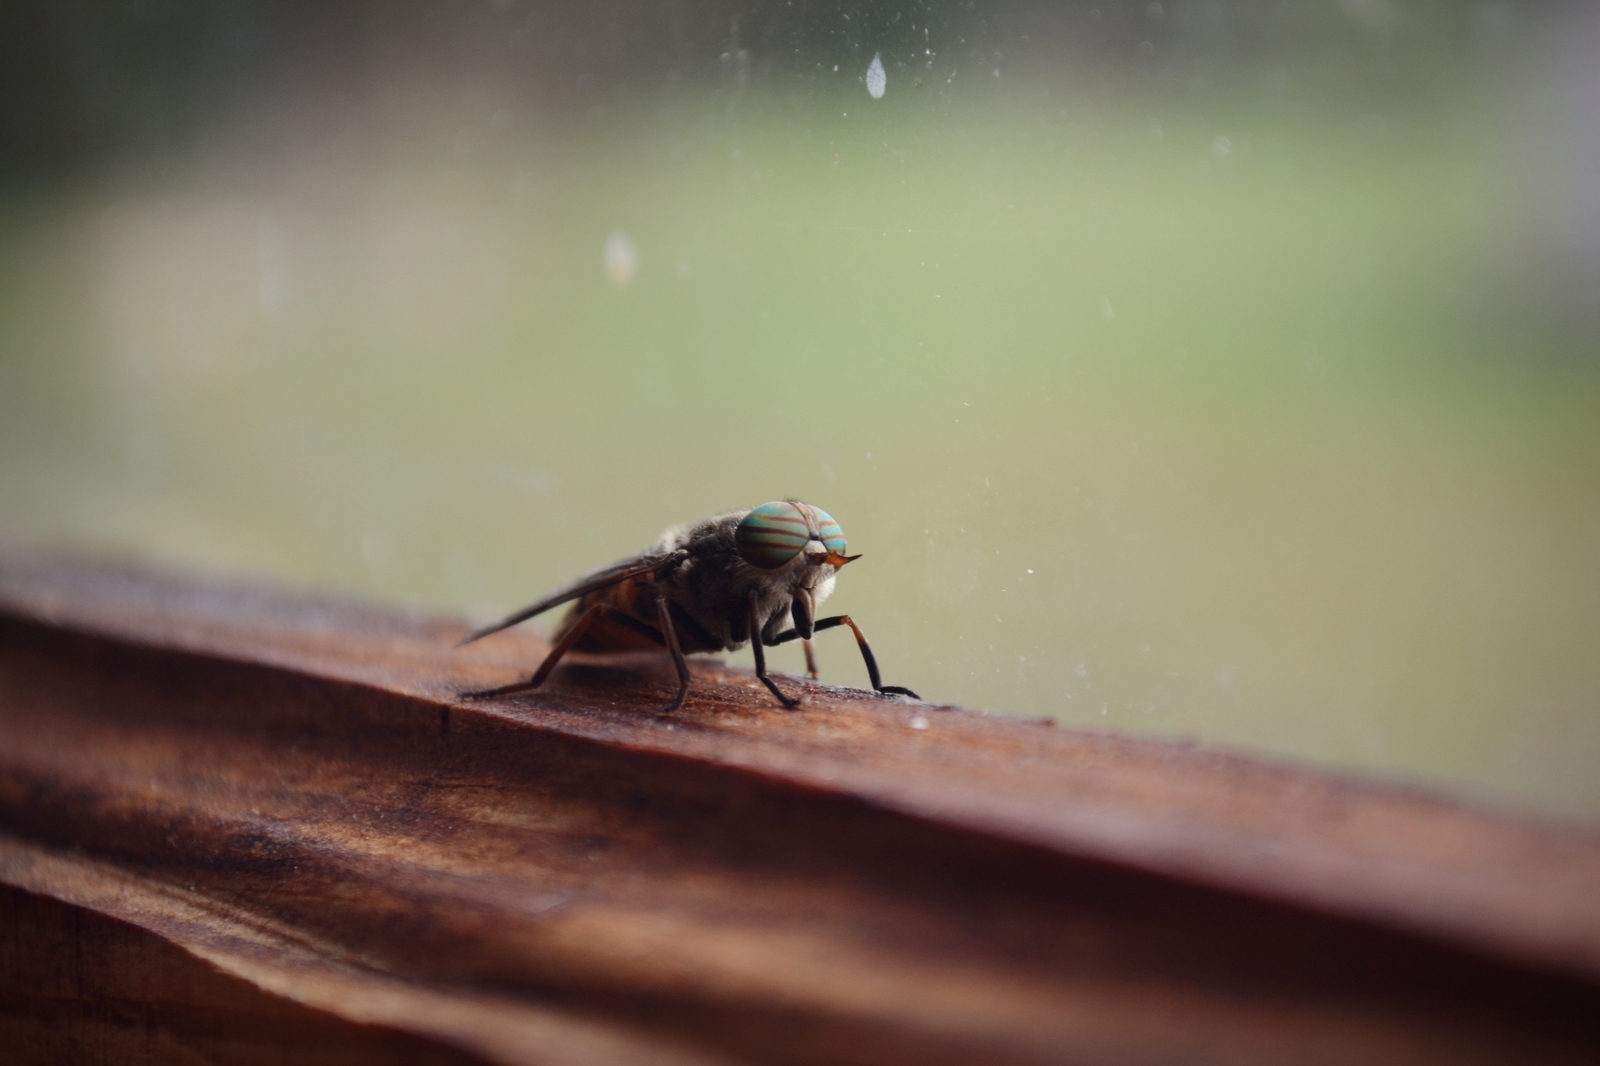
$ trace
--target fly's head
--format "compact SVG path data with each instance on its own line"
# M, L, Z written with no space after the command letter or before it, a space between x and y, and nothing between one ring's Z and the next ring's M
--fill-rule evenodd
M742 519L735 532L736 547L743 560L762 573L763 578L785 585L791 593L820 604L831 592L838 569L859 556L846 556L846 540L837 522L823 510L798 501L777 501L755 508Z

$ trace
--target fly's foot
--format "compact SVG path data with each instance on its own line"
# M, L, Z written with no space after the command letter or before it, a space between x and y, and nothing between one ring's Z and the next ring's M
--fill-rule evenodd
M802 701L800 697L790 697L784 694L771 679L765 676L759 676L762 682L780 702L785 709L792 710L798 708Z
M906 696L921 701L922 698L916 693L908 688L897 686L890 686L886 685L881 687L877 690L877 694L881 696L890 695Z

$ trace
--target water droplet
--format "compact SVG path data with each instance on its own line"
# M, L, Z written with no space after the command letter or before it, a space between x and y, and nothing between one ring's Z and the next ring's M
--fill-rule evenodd
M611 282L619 287L628 284L636 273L638 262L638 254L634 245L625 233L619 230L614 232L607 238L604 248L604 262L606 273Z
M875 53L865 75L866 84L871 98L880 99L885 95L887 80L886 72L879 53Z

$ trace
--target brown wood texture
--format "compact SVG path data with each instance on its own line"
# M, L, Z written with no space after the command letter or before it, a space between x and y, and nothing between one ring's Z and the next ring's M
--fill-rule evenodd
M472 1061L502 1063L1504 1063L1600 1061L1600 833L1477 810L1415 790L1178 743L1088 732L794 681L808 702L782 712L748 672L701 661L686 708L668 720L651 713L672 690L671 671L652 661L563 667L545 691L476 705L454 695L527 673L545 645L522 632L454 650L465 623L15 553L0 558L0 884L0 1038L20 1062Z

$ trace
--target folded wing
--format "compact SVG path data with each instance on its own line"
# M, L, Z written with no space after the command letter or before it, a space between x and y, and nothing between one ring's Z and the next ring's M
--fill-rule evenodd
M500 621L470 633L456 646L461 646L508 628L560 605L621 582L662 568L686 557L687 552L680 550L666 553L650 553L630 558L591 573L535 602Z

